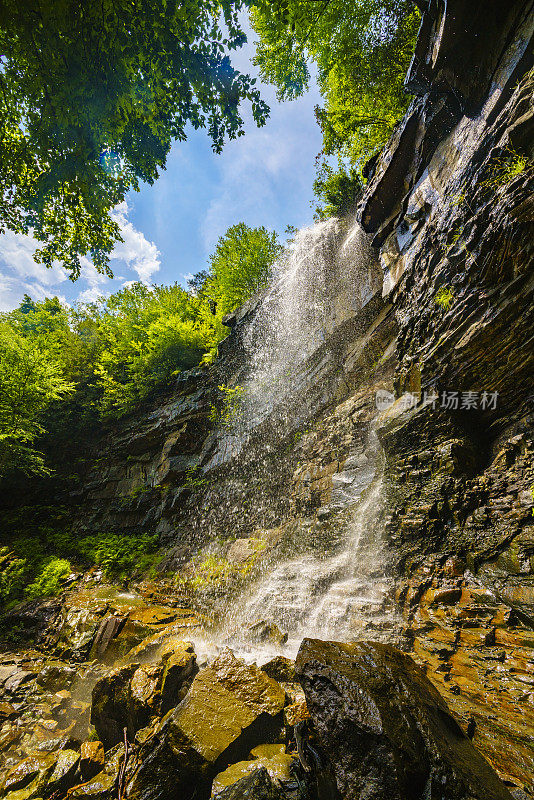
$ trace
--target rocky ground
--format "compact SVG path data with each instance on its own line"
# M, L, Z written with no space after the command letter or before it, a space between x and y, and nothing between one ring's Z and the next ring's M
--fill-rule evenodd
M25 606L25 628L39 644L34 648L1 655L2 702L0 706L1 791L6 800L29 800L33 798L210 798L305 799L354 798L422 798L511 798L508 790L472 743L473 730L464 731L424 673L411 658L393 647L374 643L347 645L305 639L295 662L281 655L260 666L235 656L229 648L212 644L210 623L181 605L177 594L167 606L152 602L155 589L146 583L127 593L103 584L99 575L81 577L59 602Z

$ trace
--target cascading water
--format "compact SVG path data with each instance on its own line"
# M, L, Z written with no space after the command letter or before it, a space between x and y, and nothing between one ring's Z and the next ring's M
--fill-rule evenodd
M260 424L267 419L281 430L296 426L312 416L314 409L306 387L313 381L313 371L321 368L321 359L329 359L328 338L340 323L354 315L378 289L374 257L366 236L357 223L347 232L340 220L333 218L299 231L274 266L271 284L245 334L243 343L246 355L247 373L241 384L239 409L219 443L219 451L214 457L210 466L236 456Z
M277 438L310 419L315 411L309 387L326 359L331 358L329 338L339 325L356 314L377 290L372 255L361 228L356 224L346 235L339 220L333 219L300 231L285 254L276 265L273 283L246 332L244 342L249 368L241 387L242 399L231 430L225 434L224 448L237 455L254 432L264 426L275 447ZM386 588L381 550L381 524L382 455L376 434L370 428L364 450L349 457L342 472L334 476L333 498L346 512L337 546L326 555L317 548L270 566L226 619L222 636L234 649L247 652L246 628L256 621L274 623L290 635L286 650L290 653L296 650L304 635L346 639L357 638L363 616L367 629L374 627L377 637L391 626L385 602ZM249 648L257 658L259 647ZM266 656L269 646L261 648Z
M371 428L365 453L357 458L361 466L351 466L338 476L346 483L343 488L344 504L350 508L349 519L345 521L341 538L333 553L307 552L266 569L266 573L241 600L235 612L226 621L226 635L234 648L266 657L278 650L269 644L249 646L246 640L246 627L258 621L275 624L289 636L284 652L294 656L304 636L345 641L361 638L365 630L365 638L388 639L395 622L393 607L387 600L388 588L382 537L383 487L381 449L375 432Z

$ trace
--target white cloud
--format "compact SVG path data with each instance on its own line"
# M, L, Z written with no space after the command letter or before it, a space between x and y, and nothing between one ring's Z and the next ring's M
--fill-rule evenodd
M88 257L81 258L81 273L78 282L70 283L67 271L55 262L50 269L34 262L33 255L39 244L32 235L19 235L7 230L0 238L0 310L10 310L18 305L24 293L28 293L34 300L42 300L55 294L66 303L65 293L71 301L92 302L102 295L107 295L130 276L122 275L112 280L98 272ZM128 219L128 205L122 202L112 213L119 224L124 242L117 243L111 255L113 269L136 274L131 280L140 280L149 284L153 274L160 269L160 254L155 244L147 239Z
M281 200L286 200L288 191L298 197L310 195L314 160L321 147L321 134L315 121L314 108L321 101L312 66L309 91L294 101L281 103L277 101L273 87L261 83L259 91L270 107L270 115L265 126L258 129L252 118L251 108L241 108L245 124L246 136L228 142L216 162L220 172L219 187L207 210L202 226L202 234L206 255L211 252L218 239L229 226L243 220L250 224L275 228L279 222ZM232 63L242 71L257 76L258 70L251 62L255 49L253 43L257 37L243 17L242 21L248 36L248 43L232 56ZM288 219L287 223L309 221Z
M160 269L160 254L155 244L147 240L142 232L136 229L127 218L128 210L127 202L123 202L113 210L112 216L120 225L123 241L116 244L111 255L111 259L123 261L131 269L137 273L139 280L145 283L150 283L152 275Z
M295 188L295 194L305 194L305 189L301 184L302 180L310 181L309 165L313 163L318 148L316 139L310 136L310 125L311 107L317 98L312 94L281 107L273 105L270 119L267 125L260 129L250 126L245 137L227 144L218 162L220 171L219 190L207 209L202 228L202 233L206 254L212 251L219 236L223 235L228 227L244 219L256 218L255 224L274 228L278 216L277 209L281 195L287 193L288 175Z
M55 263L51 268L47 268L35 262L33 256L39 245L36 239L30 235L19 235L8 230L0 237L0 260L17 275L23 278L34 278L44 285L55 285L66 280L68 276L65 270Z

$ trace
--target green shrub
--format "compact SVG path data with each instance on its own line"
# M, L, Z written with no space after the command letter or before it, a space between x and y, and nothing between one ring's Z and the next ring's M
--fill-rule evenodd
M139 535L117 534L111 533L81 539L77 545L80 556L101 567L106 575L111 577L129 573L140 573L148 571L155 561L158 539L157 535L143 534Z
M128 534L110 533L81 536L68 528L68 515L63 507L27 507L5 516L0 527L0 539L10 545L0 548L0 607L28 597L32 598L56 593L60 588L62 579L72 571L71 563L79 569L95 566L101 567L105 575L111 579L118 576L147 573L157 560L158 536L149 534Z
M434 298L435 303L446 310L450 307L454 298L454 293L450 288L446 287L441 287L436 294Z
M27 563L26 559L18 558L5 547L0 548L0 604L5 604L21 594L24 586L27 569Z
M52 557L47 562L33 583L26 587L25 594L30 598L43 597L58 594L65 579L72 571L69 561L59 558Z
M319 169L317 177L314 183L314 192L320 204L315 208L315 218L321 220L345 214L353 210L362 192L362 182L355 168L346 168L342 163L336 171L324 161Z

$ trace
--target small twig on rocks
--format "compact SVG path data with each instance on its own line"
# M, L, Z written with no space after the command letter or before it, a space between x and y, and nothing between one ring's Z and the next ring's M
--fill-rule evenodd
M130 754L129 745L127 737L127 729L125 726L123 730L124 736L124 746L125 748L123 761L120 768L118 778L118 800L123 800L124 785L125 779L127 762Z

